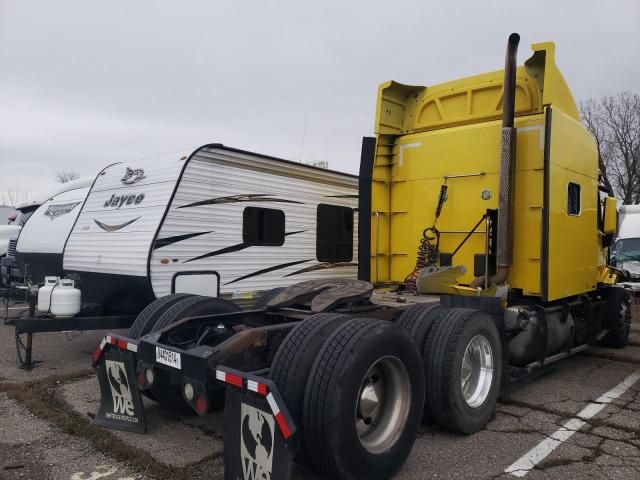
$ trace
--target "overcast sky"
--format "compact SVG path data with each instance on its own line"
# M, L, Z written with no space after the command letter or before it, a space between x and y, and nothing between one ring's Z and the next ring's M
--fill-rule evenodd
M180 1L0 0L0 192L10 185L32 193L51 184L58 170L72 170L91 176L107 164L213 142L292 159L310 160L329 160L330 168L357 173L362 136L372 134L377 84L390 79L404 83L426 85L502 68L507 35L515 30L521 34L519 65L530 55L530 43L553 40L557 44L557 61L578 101L626 90L640 93L640 0L599 1L581 0L533 1L335 1Z

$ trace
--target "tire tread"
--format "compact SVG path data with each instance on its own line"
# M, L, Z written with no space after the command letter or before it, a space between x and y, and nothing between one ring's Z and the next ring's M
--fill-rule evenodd
M374 329L383 328L393 328L392 324L383 321L363 318L354 318L344 324L330 336L321 350L312 370L305 396L304 408L305 412L304 434L310 452L317 468L327 474L336 471L331 461L331 455L327 448L326 437L327 433L325 428L332 420L332 409L330 392L339 376L335 370L342 364L342 360L350 355L358 344L360 339Z
M148 305L140 312L131 326L128 334L130 338L137 340L152 330L153 326L148 324L158 319L154 318L160 310L170 305L190 296L189 294L177 293L179 294L171 294L157 299Z

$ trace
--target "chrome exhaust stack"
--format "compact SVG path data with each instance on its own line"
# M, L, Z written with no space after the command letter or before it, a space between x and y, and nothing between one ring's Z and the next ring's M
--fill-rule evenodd
M502 284L507 280L513 260L513 215L515 196L516 129L514 125L515 111L515 99L517 52L520 36L516 33L512 33L509 37L506 53L505 64L503 95L503 113L501 141L500 179L498 205L497 238L497 265L496 274L486 279L487 271L484 277L478 277L472 282L471 286L476 288L488 284Z

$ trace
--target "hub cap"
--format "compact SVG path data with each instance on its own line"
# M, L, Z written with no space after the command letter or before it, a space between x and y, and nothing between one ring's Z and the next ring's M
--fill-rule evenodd
M369 369L360 386L355 415L356 429L361 443L365 449L374 454L384 452L393 446L403 431L409 412L411 404L411 387L408 373L400 360L395 357L388 356L377 360Z
M469 342L465 350L461 368L461 388L463 397L465 401L470 407L475 408L481 406L487 398L491 389L493 377L494 364L491 346L487 338L482 335L476 335Z

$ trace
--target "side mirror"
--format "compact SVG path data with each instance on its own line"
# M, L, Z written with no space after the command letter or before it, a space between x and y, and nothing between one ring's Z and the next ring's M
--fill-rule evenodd
M617 199L613 197L607 197L604 199L603 220L603 233L606 235L611 235L615 233L617 229Z

